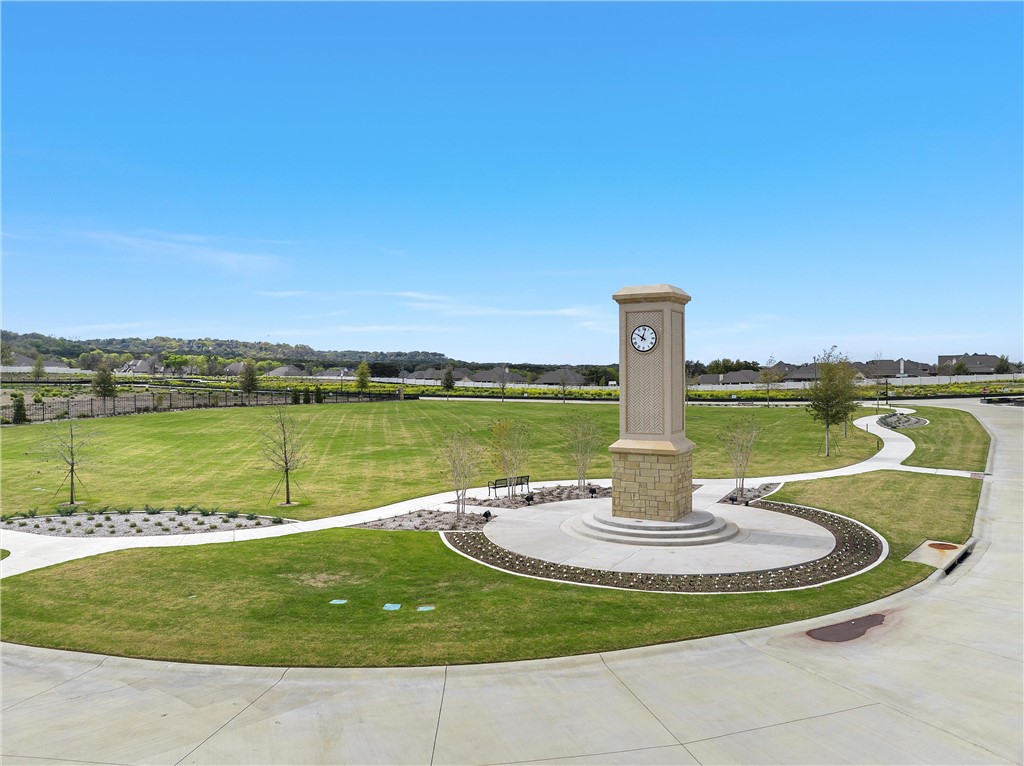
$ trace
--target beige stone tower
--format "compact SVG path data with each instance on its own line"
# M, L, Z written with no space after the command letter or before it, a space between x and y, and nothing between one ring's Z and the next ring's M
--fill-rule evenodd
M623 288L612 296L619 305L620 363L620 437L610 448L612 455L612 515L626 518L675 522L690 514L692 507L692 444L685 435L684 309L691 297L676 286L662 284Z

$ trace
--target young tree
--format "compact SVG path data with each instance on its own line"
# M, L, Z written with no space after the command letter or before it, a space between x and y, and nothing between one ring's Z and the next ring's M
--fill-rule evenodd
M952 365L952 375L957 376L964 375L969 373L969 367L962 357Z
M45 364L43 356L37 353L32 368L32 374L33 380L37 382L41 380L45 377Z
M291 404L296 405L300 403L300 393L298 388L291 390L290 396L290 400Z
M770 402L771 392L779 387L784 379L785 375L784 371L780 368L773 367L776 363L774 356L770 356L758 372L760 382L766 391L767 406L771 407Z
M10 394L12 402L12 422L15 424L20 424L28 422L28 417L24 399L24 393L20 392L13 392Z
M277 406L270 417L268 426L260 432L260 440L264 457L274 468L283 474L270 499L276 494L281 482L285 485L285 505L291 505L290 485L291 481L290 473L304 464L304 446L302 440L302 433L298 432L283 407Z
M1001 355L998 360L994 368L994 374L1007 374L1012 372L1012 366L1007 355Z
M830 442L831 426L843 423L857 407L857 391L854 383L855 371L846 356L839 354L834 346L829 350L824 352L822 356L815 359L817 378L807 391L809 403L807 409L815 421L822 423L825 427L825 457L830 456Z
M369 388L371 375L371 370L369 365L365 360L357 366L355 374L357 390L365 392Z
M581 491L585 488L587 471L597 451L602 445L604 441L597 419L590 412L580 411L575 411L563 420L563 435L572 460L576 468L578 487Z
M76 482L83 451L89 443L96 436L97 432L83 432L81 428L76 430L73 417L68 417L66 424L59 421L52 426L47 434L44 448L50 458L59 462L63 462L67 469L63 480L54 495L60 492L65 483L69 482L69 496L68 505L76 505Z
M572 374L568 368L562 368L559 372L557 379L557 384L561 395L562 403L565 403L567 391L571 384Z
M0 365L7 366L13 366L15 361L13 351L8 343L0 343Z
M456 525L462 520L466 504L466 494L479 470L479 448L465 432L453 430L443 436L436 448L436 457L441 465L444 476L448 479L456 494Z
M307 388L303 390L302 399L304 404L308 404L312 403L312 392Z
M99 367L94 374L91 382L91 386L94 393L105 400L116 395L116 382L113 374L109 368L104 364Z
M452 365L448 364L445 368L442 380L442 387L449 395L455 386L454 373Z
M733 469L735 480L735 492L737 499L742 501L745 490L744 484L747 470L755 441L759 431L759 427L752 413L744 416L732 417L718 435L726 451Z
M255 364L250 358L244 361L238 377L238 384L243 393L248 397L257 389L257 369Z
M505 402L505 396L508 383L509 370L507 365L500 365L498 369L498 374L497 383L500 390L501 397L501 401Z
M322 387L319 384L314 387L314 401L319 404L324 402L324 395Z
M515 477L519 475L525 457L528 441L528 433L525 425L519 422L503 418L493 422L490 428L490 432L493 461L496 467L508 481L507 493L510 497L514 495L515 486L514 481Z

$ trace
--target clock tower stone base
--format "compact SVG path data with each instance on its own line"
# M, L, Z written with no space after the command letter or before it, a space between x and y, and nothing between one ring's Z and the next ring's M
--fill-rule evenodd
M679 446L668 443L634 442L623 438L610 447L612 467L612 516L658 521L678 521L692 512L692 442Z

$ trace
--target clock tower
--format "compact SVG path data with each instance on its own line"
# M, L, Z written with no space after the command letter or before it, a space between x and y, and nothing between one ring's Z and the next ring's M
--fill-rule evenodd
M610 446L612 461L612 516L644 520L676 522L692 512L692 443L685 437L685 380L684 309L691 297L674 285L626 286L612 296L619 305L620 415L620 438Z

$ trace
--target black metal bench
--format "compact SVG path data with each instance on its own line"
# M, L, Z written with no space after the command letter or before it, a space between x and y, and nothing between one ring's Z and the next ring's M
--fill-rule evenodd
M493 489L496 497L497 495L497 490L502 488L507 489L509 486L509 478L501 478L488 482L488 497ZM526 486L528 492L530 491L528 474L523 476L517 476L512 478L513 495L516 487Z

